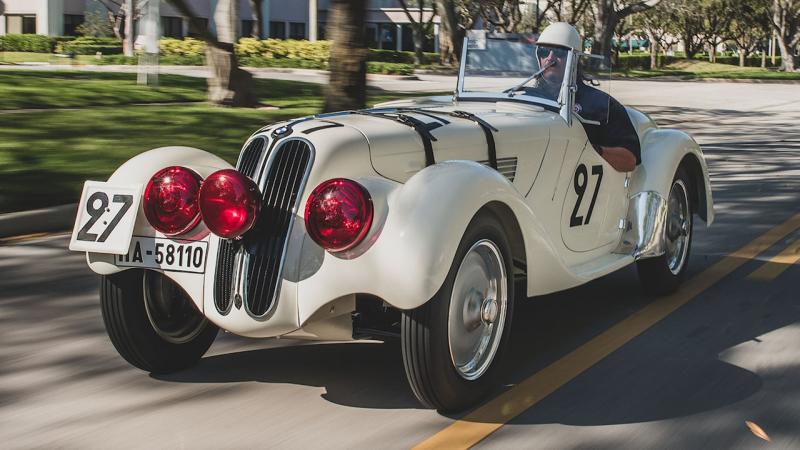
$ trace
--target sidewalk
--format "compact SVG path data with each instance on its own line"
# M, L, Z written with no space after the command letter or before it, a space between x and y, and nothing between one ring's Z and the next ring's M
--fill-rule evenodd
M58 206L29 211L0 214L0 238L30 234L48 232L55 232L68 230L72 228L77 212L77 203Z

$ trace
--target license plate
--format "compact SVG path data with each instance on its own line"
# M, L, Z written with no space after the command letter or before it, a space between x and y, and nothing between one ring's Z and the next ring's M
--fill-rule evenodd
M208 243L204 241L180 241L164 238L133 236L130 246L126 254L115 256L115 265L123 267L130 267L153 268L176 272L204 273L205 267Z
M141 185L124 185L112 184L104 182L86 181L78 208L78 212L69 247L72 251L84 251L100 253L123 254L128 250L139 206Z

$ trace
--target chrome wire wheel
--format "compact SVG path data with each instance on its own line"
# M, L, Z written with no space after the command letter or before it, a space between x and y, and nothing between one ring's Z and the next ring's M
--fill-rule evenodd
M504 260L498 246L490 240L484 239L472 245L462 260L455 278L449 305L448 326L448 338L450 354L455 368L460 376L467 380L475 380L481 377L489 368L498 350L506 320L508 304L507 278Z
M149 321L156 333L165 341L175 344L181 344L193 340L205 327L207 320L197 309L188 295L174 282L161 273L147 270L143 277L143 294L146 314Z
M673 275L679 275L687 257L692 229L691 224L691 215L689 203L687 187L681 179L676 179L671 189L668 201L667 219L665 228L666 240L666 251L665 255L668 268Z

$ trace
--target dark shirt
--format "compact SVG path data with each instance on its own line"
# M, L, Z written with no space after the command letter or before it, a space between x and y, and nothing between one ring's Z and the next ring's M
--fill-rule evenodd
M579 81L575 101L575 112L585 119L600 122L600 125L582 123L590 142L598 151L600 147L624 147L633 153L636 159L636 165L641 164L641 151L638 135L624 106L607 94L584 83Z

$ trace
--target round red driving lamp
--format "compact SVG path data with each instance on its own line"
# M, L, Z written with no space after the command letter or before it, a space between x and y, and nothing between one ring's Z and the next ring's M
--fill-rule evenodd
M145 189L143 197L143 208L147 219L152 227L166 235L176 235L184 233L195 227L200 219L197 197L200 189L201 177L189 168L178 166L170 166L159 171L151 177Z
M370 228L373 218L373 206L370 194L360 183L347 179L340 178L326 181L322 183L313 190L308 199L305 210L305 219L306 229L312 239L323 248L332 252L338 252L348 250L359 244L366 236Z
M258 186L252 179L233 169L225 169L215 172L207 177L200 188L199 201L201 214L204 222L211 232L221 237L231 239L239 237L248 231L254 224L261 205L261 197Z

